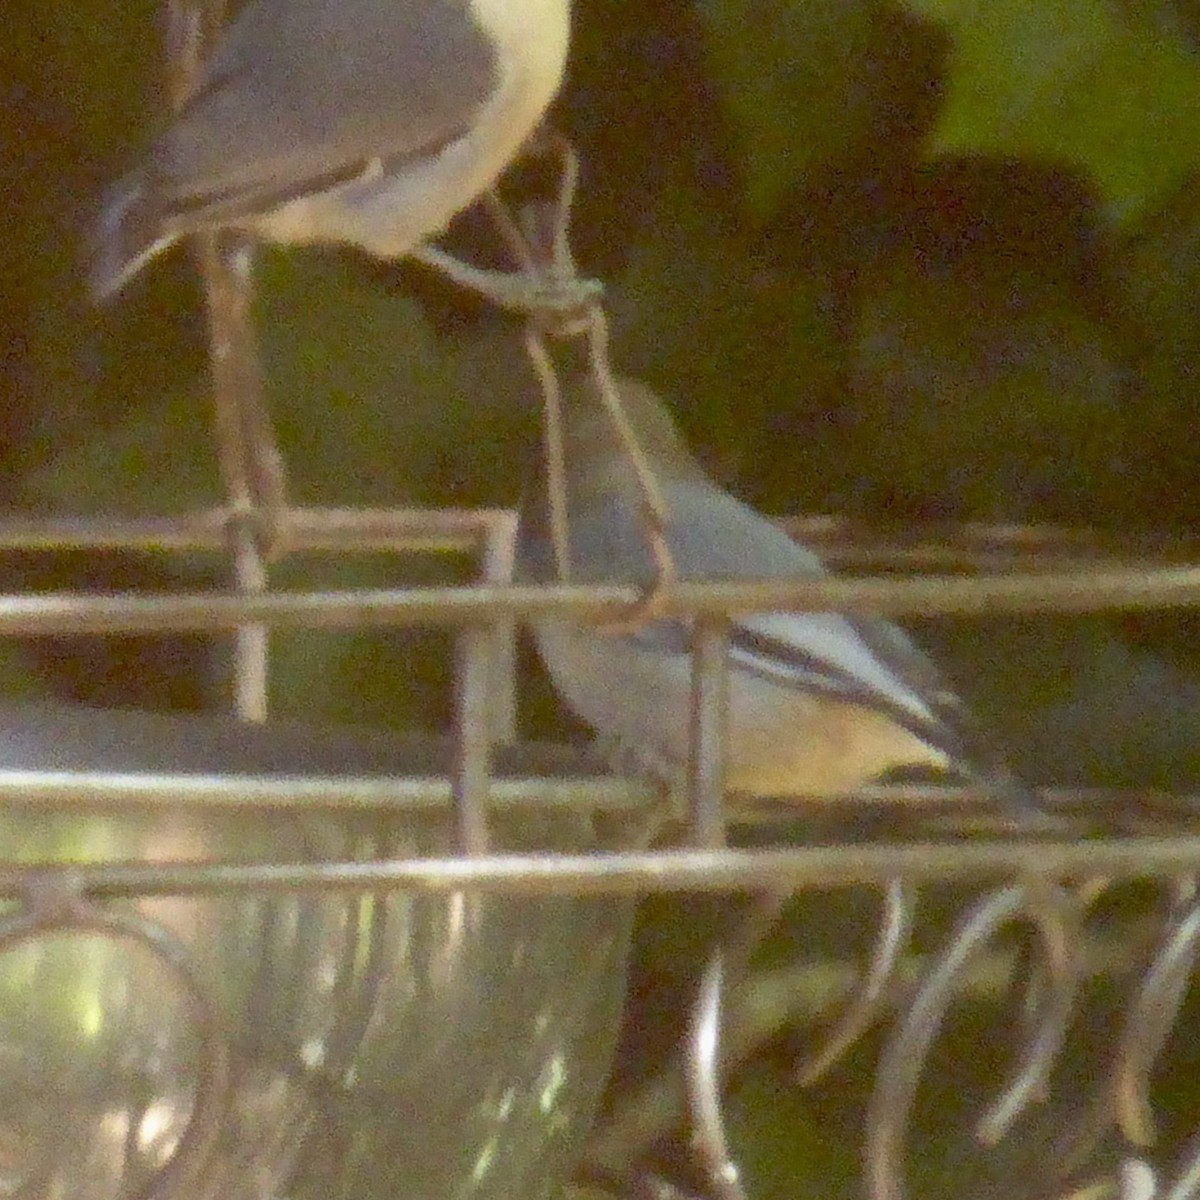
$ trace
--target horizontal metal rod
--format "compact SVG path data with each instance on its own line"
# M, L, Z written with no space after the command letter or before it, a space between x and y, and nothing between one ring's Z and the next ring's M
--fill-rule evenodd
M320 550L361 551L472 551L494 537L510 534L515 527L516 513L507 509L415 509L295 508L271 515L281 534L277 550L284 553ZM174 516L141 518L45 517L10 514L0 518L0 550L118 549L150 551L228 552L230 527L245 522L249 514L244 510L217 507Z
M1166 531L1124 529L1118 532L1084 526L943 520L909 520L893 522L827 514L800 514L778 518L778 523L792 536L825 553L898 555L942 553L964 559L971 555L1006 556L1020 562L1023 568L1044 558L1080 562L1152 560L1181 562L1196 557L1200 545L1194 537Z
M0 634L25 635L224 631L253 620L277 627L334 628L428 625L453 627L495 618L573 617L599 621L618 617L641 599L641 591L631 586L583 586L505 587L479 585L462 587L293 592L247 595L214 592L147 596L75 593L0 595ZM1083 571L1023 576L822 579L817 581L763 580L676 584L662 599L663 610L672 614L731 614L760 611L831 611L885 616L924 615L984 616L1018 612L1079 613L1113 609L1191 607L1200 605L1200 566Z
M965 522L917 522L900 526L825 515L802 515L779 518L781 527L834 562L864 564L941 564L948 568L1016 566L1023 570L1091 564L1176 563L1196 556L1197 546L1176 536L1147 534L1114 536L1086 528ZM518 516L512 509L329 508L295 507L270 515L282 530L281 553L319 549L368 550L470 550L488 537L514 527ZM228 548L229 526L247 520L246 510L219 506L171 516L137 517L48 516L11 513L0 517L0 549L49 550L95 548L155 551L220 551Z
M520 895L574 894L623 895L670 891L743 892L825 888L850 885L882 885L897 878L945 882L1002 880L1008 878L1142 878L1196 872L1200 867L1200 835L1159 838L1127 838L1104 841L921 843L758 850L679 851L586 855L532 854L323 864L243 865L193 863L32 865L0 867L0 896L17 897L25 891L31 874L68 877L96 898L139 895L228 894L236 892L317 890L330 891L406 888L434 894L469 888Z
M244 770L107 769L82 767L47 769L0 767L0 804L16 807L79 806L92 813L112 808L161 806L259 810L263 807L317 809L372 808L382 812L448 810L454 795L449 773L346 775L255 773ZM727 820L744 829L799 823L811 828L855 816L903 813L906 819L945 822L957 830L985 827L999 829L1012 820L980 803L987 795L969 784L868 784L844 795L777 797L727 795ZM510 774L492 774L489 806L495 810L563 809L571 811L643 811L662 800L661 790L651 779L629 775ZM1130 812L1131 819L1182 825L1200 811L1200 795L1156 796L1157 806L1147 808L1145 792L1094 788L1043 788L1038 795L1049 811L1069 815ZM1138 837L1160 832L1162 827L1143 827Z
M297 808L309 813L323 809L372 809L382 814L400 812L451 812L452 784L448 777L342 777L209 774L16 770L0 768L0 803L13 807L48 806L77 808L81 815L100 818L111 808L164 806L176 812L185 807L262 811L262 807ZM644 811L658 800L658 790L648 781L623 778L570 779L545 776L508 778L492 775L489 784L489 806L496 811L558 810L571 813Z

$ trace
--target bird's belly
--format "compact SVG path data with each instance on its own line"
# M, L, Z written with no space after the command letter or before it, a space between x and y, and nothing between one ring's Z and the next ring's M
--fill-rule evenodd
M812 694L805 695L770 686L742 686L735 678L731 685L730 750L727 784L729 790L757 796L830 795L848 792L875 779L890 769L907 766L947 767L947 756L877 711Z
M452 218L490 184L490 179L480 183L468 148L461 139L445 148L435 158L401 164L398 173L371 172L327 190L297 198L264 215L255 218L252 228L264 239L284 243L343 242L353 244L380 258L400 258L424 238L441 233Z

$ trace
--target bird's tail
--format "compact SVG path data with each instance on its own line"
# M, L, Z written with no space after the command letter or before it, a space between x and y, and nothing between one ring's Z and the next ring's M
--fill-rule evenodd
M163 233L161 223L147 197L145 170L137 170L123 177L107 193L101 214L93 231L89 257L88 273L91 292L96 302L108 302L151 259L174 240L174 235Z

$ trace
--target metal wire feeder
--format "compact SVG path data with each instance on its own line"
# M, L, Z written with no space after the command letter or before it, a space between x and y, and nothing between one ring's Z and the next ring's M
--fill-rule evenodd
M1054 1113L1035 1178L1011 1178L996 1200L1183 1200L1200 1195L1200 1132L1187 1134L1156 1155L1151 1080L1182 1008L1200 947L1200 843L1190 798L1105 802L1123 817L1096 836L1096 794L1058 792L1045 797L1067 820L1064 834L1028 840L1003 829L962 839L944 816L971 803L951 789L911 790L900 837L746 849L727 846L724 786L726 621L740 611L825 609L881 616L1070 612L1197 605L1200 568L1161 556L1133 560L1084 535L1051 530L957 528L949 539L890 538L870 544L862 529L809 521L796 529L834 561L940 570L911 578L869 576L808 582L682 583L665 575L650 598L631 587L512 587L513 512L322 509L292 507L262 395L249 312L250 254L237 238L205 236L199 254L210 302L217 432L227 502L206 511L149 519L10 516L0 523L2 549L228 553L234 568L230 591L155 595L23 594L0 596L0 633L15 636L221 631L235 635L236 711L246 721L266 719L271 629L450 627L458 634L452 747L444 780L431 775L397 799L394 780L308 778L244 781L250 803L302 807L315 796L348 807L384 804L453 811L457 853L288 864L179 862L9 863L0 866L0 892L15 905L0 924L0 948L74 930L139 941L179 976L193 1009L204 1060L192 1125L165 1169L137 1193L153 1198L202 1194L193 1172L230 1066L216 1011L196 967L164 930L114 911L111 901L127 898L406 891L414 895L635 896L668 891L757 895L754 917L710 959L682 1043L682 1082L655 1080L594 1131L579 1172L589 1186L617 1195L740 1198L744 1193L724 1127L720 1078L747 1058L766 1031L722 1041L722 1008L731 1029L751 1027L749 954L791 893L863 885L879 892L880 921L869 960L841 981L821 1040L796 1067L797 1087L823 1077L870 1030L886 1023L864 1134L865 1183L872 1200L903 1200L914 1097L953 1000L971 986L1012 925L1026 929L1027 984L1016 998L1016 1066L976 1124L978 1141L995 1146L1040 1104ZM617 623L650 607L696 619L688 810L679 844L666 848L578 853L496 852L494 823L507 806L622 814L658 801L650 783L593 773L523 777L516 791L494 772L497 748L512 740L516 723L514 634L518 623L550 614ZM0 768L4 804L86 812L91 805L229 804L220 776L65 770L25 764ZM270 563L313 550L350 554L470 553L480 565L474 586L281 592L270 589ZM531 323L525 340L549 399L557 387L546 338L585 336L602 394L612 385L597 288L577 289L564 229L573 184L569 167L559 222L542 257L534 237L524 267L553 297ZM1053 1082L1084 983L1102 972L1127 982L1118 1037L1102 1048L1088 1093L1056 1107ZM979 889L936 952L916 954L912 941L924 885L949 881ZM1136 879L1154 893L1144 921L1116 950L1095 948L1094 919L1113 890ZM186 94L186 67L215 26L211 9L172 7L178 99ZM674 1119L688 1119L693 1174L668 1179L645 1153ZM897 790L875 788L853 802L888 809ZM795 1018L808 1004L798 992L782 1006ZM647 536L656 536L651 493Z

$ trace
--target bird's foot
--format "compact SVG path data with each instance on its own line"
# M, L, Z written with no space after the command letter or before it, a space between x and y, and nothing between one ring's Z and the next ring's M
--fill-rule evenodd
M556 326L582 316L600 302L604 289L602 281L548 272L503 271L480 268L464 262L434 246L425 244L410 252L412 257L439 271L456 284L479 294L500 308L549 323Z

